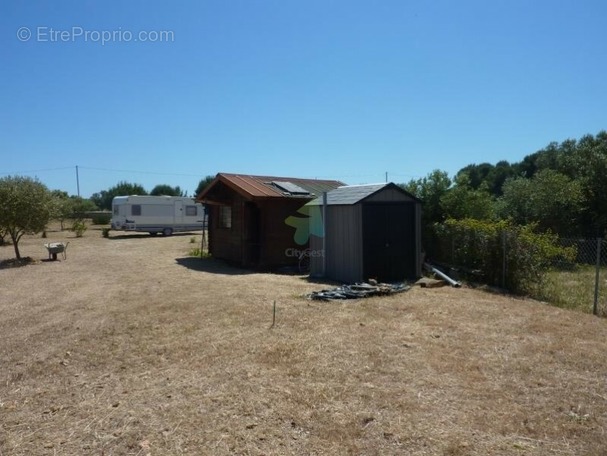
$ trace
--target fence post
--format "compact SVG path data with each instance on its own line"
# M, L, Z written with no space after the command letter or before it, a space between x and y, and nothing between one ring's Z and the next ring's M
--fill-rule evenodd
M597 237L597 248L596 261L595 284L594 296L593 311L593 315L598 315L598 308L599 286L599 278L601 258L601 249L602 239Z

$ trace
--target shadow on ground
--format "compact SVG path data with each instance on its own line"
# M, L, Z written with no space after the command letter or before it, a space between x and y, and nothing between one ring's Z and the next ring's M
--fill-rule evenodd
M325 279L321 277L313 277L309 275L306 275L299 278L303 281L313 284L321 285L334 286L340 285L343 283L328 279Z
M231 275L245 275L258 273L259 271L244 269L232 266L220 260L209 258L185 257L181 258L177 258L176 262L180 265L192 270L216 274Z
M0 269L22 267L33 264L37 264L37 261L30 257L23 257L19 259L14 258L12 259L4 260L0 261Z

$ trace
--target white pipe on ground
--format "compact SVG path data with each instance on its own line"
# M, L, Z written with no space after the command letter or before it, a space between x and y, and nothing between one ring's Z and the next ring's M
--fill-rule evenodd
M456 287L461 287L461 283L452 279L441 271L427 263L424 263L424 265L427 269L441 278L450 284L451 286Z

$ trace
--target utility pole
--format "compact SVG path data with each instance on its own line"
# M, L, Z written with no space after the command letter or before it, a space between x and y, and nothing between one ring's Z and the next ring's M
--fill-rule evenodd
M387 184L388 180L388 173L386 170L385 175L385 181Z
M78 166L76 165L76 172L77 190L77 196L80 197L80 193L79 178Z

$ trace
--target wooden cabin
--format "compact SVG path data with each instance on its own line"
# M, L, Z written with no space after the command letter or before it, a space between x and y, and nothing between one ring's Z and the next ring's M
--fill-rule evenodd
M214 258L222 259L239 266L250 268L271 268L298 264L299 259L296 255L308 247L308 230L309 224L305 204L326 192L343 185L341 181L329 180L305 179L298 178L219 173L211 183L199 194L196 200L206 205L209 216L208 229L209 251Z

